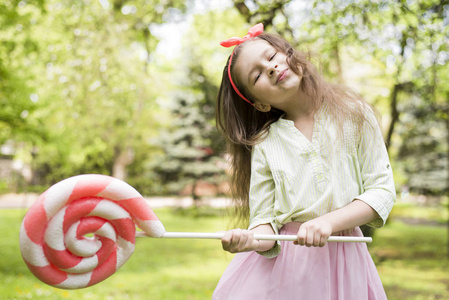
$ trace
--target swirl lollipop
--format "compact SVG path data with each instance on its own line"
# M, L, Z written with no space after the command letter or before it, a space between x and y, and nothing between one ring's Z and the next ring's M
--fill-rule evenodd
M97 283L110 276L127 261L134 249L136 231L134 222L150 236L161 237L165 231L164 227L139 193L129 185L122 181L108 176L100 175L81 175L66 179L54 185L41 195L37 201L30 209L23 220L20 235L20 246L23 258L31 272L43 282L60 288L71 289L87 287ZM88 233L93 233L95 237L87 237Z
M91 174L71 177L56 184L43 193L31 207L23 220L20 235L20 247L23 259L32 273L39 279L45 283L59 288L70 289L84 288L95 284L109 277L126 262L134 250L136 236L143 236L173 238L192 238L221 239L225 233L206 233L166 232L163 225L143 198L134 188L122 181L108 176ZM296 235L254 235L257 240L283 240L292 241L296 240ZM332 236L327 241L352 242L370 242L372 238ZM143 233L136 233L135 225L142 229Z

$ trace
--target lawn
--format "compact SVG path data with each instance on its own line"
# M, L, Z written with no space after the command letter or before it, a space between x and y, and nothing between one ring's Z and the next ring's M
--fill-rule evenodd
M223 251L218 240L178 240L143 238L137 239L135 252L124 266L108 279L92 287L79 290L61 290L43 284L30 273L21 258L18 241L19 229L25 210L21 209L0 210L0 229L3 234L0 244L0 299L155 299L210 299L214 288L222 273L233 256ZM399 204L395 207L390 222L383 228L376 231L373 243L368 246L378 269L390 300L401 299L449 299L449 261L447 257L447 232L445 226L407 225L398 219L414 214L417 210L421 211L421 216L426 215L427 208L411 207ZM170 209L160 209L155 211L168 231L187 231L212 232L226 229L228 225L220 210L211 210L199 217L189 211L184 213ZM443 209L439 219L447 218Z
M37 279L29 272L21 257L18 239L21 221L26 211L19 209L0 210L0 231L4 233L0 243L0 299L174 299L210 299L213 291L222 273L233 256L224 252L218 240L186 240L139 238L136 242L136 248L130 259L113 275L104 281L94 286L79 290L62 290L48 286ZM211 216L195 217L192 213L183 214L167 209L154 210L168 231L194 231L213 232L228 228L223 217L219 217L221 211L217 211Z
M373 242L369 247L371 253L376 264L389 299L413 299L417 300L426 299L449 299L449 272L448 245L447 240L448 234L447 229L442 222L447 220L447 208L423 207L401 204L396 204L391 215L390 220L385 227L376 231ZM421 225L417 222L412 222L413 225L406 224L398 220L414 218L416 216L424 224L435 223L440 225Z

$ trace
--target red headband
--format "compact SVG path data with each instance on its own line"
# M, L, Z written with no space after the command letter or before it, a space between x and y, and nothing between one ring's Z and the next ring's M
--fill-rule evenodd
M263 33L263 25L264 24L260 23L250 28L247 35L246 35L242 38L237 37L233 37L229 39L221 41L220 45L224 47L230 47L234 46L239 45L244 42ZM231 76L231 65L232 59L235 49L234 47L233 53L232 51L229 61L228 68L228 76L231 84L235 92L244 100L250 104L253 105L247 98L243 96L243 95L238 89L234 83Z

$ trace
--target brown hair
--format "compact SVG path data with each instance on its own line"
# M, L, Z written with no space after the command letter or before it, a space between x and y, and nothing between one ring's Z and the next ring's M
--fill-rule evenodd
M271 124L276 121L282 116L284 112L272 107L270 112L260 112L237 95L230 83L227 71L230 58L224 68L222 80L217 99L216 116L216 125L218 129L226 139L230 166L230 190L238 222L242 222L247 225L249 213L249 191L251 172L251 155L252 147L263 140L267 134ZM339 136L343 135L343 123L345 119L350 118L356 121L357 126L361 127L365 120L363 107L368 104L358 95L347 88L326 82L320 73L311 62L312 57L310 53L303 53L294 49L287 41L278 35L267 33L263 33L253 39L263 39L273 46L277 50L286 54L289 67L297 74L302 70L300 88L313 100L313 114L319 109L325 100L328 104L331 116L337 125ZM235 66L242 48L252 40L235 47L231 69L231 76L240 92L250 100L252 98L245 87L240 84L236 73Z

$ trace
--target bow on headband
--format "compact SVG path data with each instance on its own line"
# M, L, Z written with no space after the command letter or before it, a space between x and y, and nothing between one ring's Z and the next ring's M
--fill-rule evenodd
M233 37L231 38L220 42L220 45L226 47L230 47L234 46L239 45L244 42L263 33L263 25L264 24L260 23L250 28L247 35L246 35L242 38L237 37ZM234 83L231 76L231 67L232 59L235 49L234 47L233 53L232 51L229 61L228 68L228 75L231 85L238 96L239 96L244 100L250 104L255 105L245 97L238 89Z
M250 28L247 35L246 35L242 38L237 37L233 37L229 39L221 41L220 45L224 47L230 47L241 44L242 43L250 39L259 35L264 32L263 31L264 27L262 23L260 23Z

